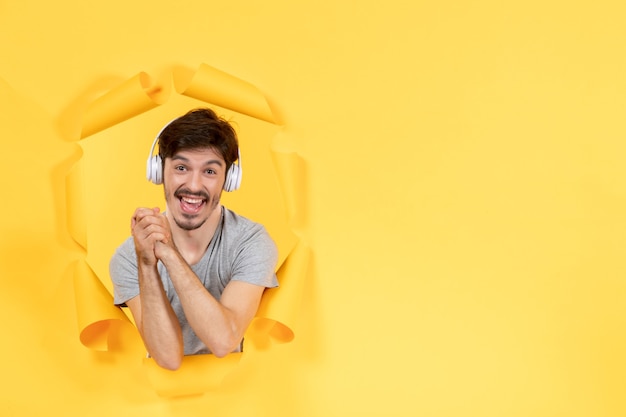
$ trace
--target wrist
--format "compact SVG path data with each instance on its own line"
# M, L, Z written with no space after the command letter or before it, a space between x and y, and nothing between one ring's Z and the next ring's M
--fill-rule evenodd
M157 247L155 252L157 256L157 259L161 261L166 266L176 261L180 258L178 253L176 249L169 245L158 242Z

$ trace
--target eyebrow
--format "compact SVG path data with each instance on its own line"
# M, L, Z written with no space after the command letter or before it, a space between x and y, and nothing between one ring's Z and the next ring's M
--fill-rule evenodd
M223 168L224 164L221 160L214 159L212 159L205 162L204 165L217 165ZM189 159L178 154L171 157L172 161L179 160L185 162L189 162Z

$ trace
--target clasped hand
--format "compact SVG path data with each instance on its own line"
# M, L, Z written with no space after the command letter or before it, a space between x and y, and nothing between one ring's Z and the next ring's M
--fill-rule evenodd
M139 263L146 265L156 265L157 261L165 255L167 250L174 248L169 222L164 214L160 213L160 209L158 208L138 208L133 215L131 222L131 228Z

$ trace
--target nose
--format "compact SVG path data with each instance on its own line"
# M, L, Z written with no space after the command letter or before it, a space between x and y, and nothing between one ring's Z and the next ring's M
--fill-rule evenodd
M191 171L188 181L189 188L193 191L198 191L202 189L202 172L201 170Z

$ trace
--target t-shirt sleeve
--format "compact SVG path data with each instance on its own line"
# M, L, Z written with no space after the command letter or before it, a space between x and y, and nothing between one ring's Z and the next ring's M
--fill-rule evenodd
M109 268L110 275L113 283L114 291L114 305L121 305L139 294L138 269L137 270L136 256L132 239L130 238L117 248L110 261Z
M276 245L262 225L256 224L249 232L243 240L239 242L237 253L233 265L233 272L232 279L270 288L278 286L278 282L275 272L278 256Z

